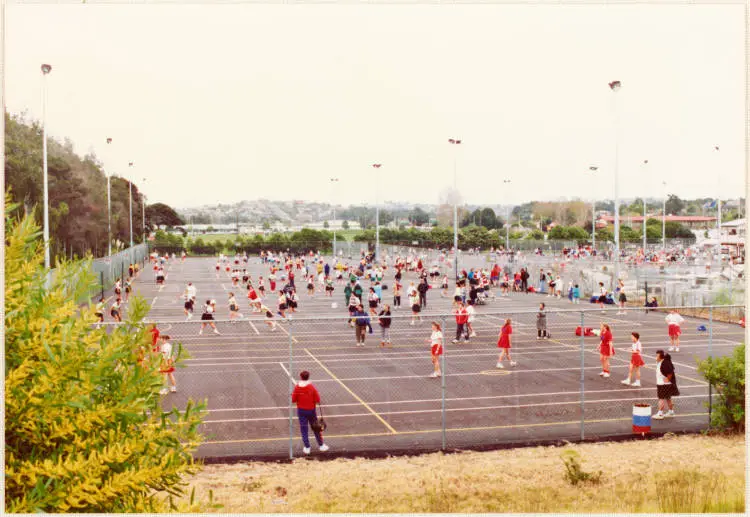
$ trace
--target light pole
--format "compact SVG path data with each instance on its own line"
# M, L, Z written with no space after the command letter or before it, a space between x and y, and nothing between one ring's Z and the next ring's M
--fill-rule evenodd
M49 272L51 266L50 253L49 218L48 172L47 150L46 127L46 108L47 98L46 77L51 71L52 67L48 64L41 64L41 70L43 75L42 80L42 118L43 140L43 196L44 200L43 215L43 234L45 253L45 269Z
M619 208L618 185L619 139L619 133L616 98L616 92L621 89L621 82L616 80L609 83L609 87L615 95L613 95L613 111L614 119L615 141L614 179L614 223L615 259L614 264L615 272L615 286L619 278L620 243L619 240Z
M592 253L595 252L595 243L596 219L595 198L595 194L592 200ZM596 172L599 168L596 166L590 166L589 169L592 173Z
M336 230L335 226L336 214L336 207L335 203L337 202L333 199L333 250L334 266L336 263ZM330 183L338 183L340 179L336 178L330 178Z
M662 221L662 250L665 254L666 250L665 226L666 220L666 213L667 185L666 181L662 181L664 193L663 191L663 198Z
M720 191L717 197L717 237L719 241L719 245L721 248L721 235L722 215L721 206ZM718 185L720 183L720 169L717 169L716 176ZM714 150L718 157L720 149L718 145L714 145Z
M141 193L142 215L142 230L143 234L142 243L146 243L145 217L146 197L142 187ZM146 178L143 178L143 183L145 187Z
M506 208L507 217L506 215L506 234L505 249L506 255L509 251L509 238L510 216L510 204ZM511 183L511 179L504 179L503 184L507 186Z
M111 174L107 171L105 171L107 175L107 200L108 222L108 256L112 256L112 250L111 246L112 242L111 225ZM112 143L112 138L107 138L106 142L108 146Z
M380 256L379 249L379 199L376 199L376 236L375 259L375 264L377 264L379 260ZM374 169L379 169L383 164L378 163L372 165Z
M647 236L646 213L647 213L646 206L646 199L644 195L643 202L643 226L642 224L643 232L642 240L643 244L643 254L645 259L647 244ZM644 168L648 163L648 159L643 161ZM644 173L643 177L645 181L646 176Z
M458 279L458 229L457 206L457 199L458 195L457 186L457 152L454 156L454 226L454 253L455 275L456 282ZM459 145L463 142L459 139L449 139L448 142L452 145Z
M129 216L130 222L129 220L130 234L130 248L132 248L134 244L133 241L133 226L132 203L132 178L133 176L132 171L133 163L132 160L129 164L129 177L128 181L129 191Z

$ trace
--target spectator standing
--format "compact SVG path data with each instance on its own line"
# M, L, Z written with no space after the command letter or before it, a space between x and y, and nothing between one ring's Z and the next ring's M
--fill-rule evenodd
M658 420L668 417L675 417L672 397L680 395L677 384L674 367L670 355L659 349L656 353L656 376L658 404L658 413L652 417ZM668 412L664 412L668 407Z
M466 342L470 341L469 332L466 327L468 320L469 315L463 302L458 302L457 307L454 312L456 322L457 326L456 333L456 338L451 342L455 343L459 343L461 336L463 335Z
M391 324L392 320L391 314L391 310L389 304L385 304L379 315L378 321L381 328L381 347L391 346L390 331Z
M496 366L499 370L504 368L502 362L505 356L509 361L512 368L518 364L511 359L510 350L512 345L511 340L512 328L511 319L506 319L504 324L501 329L497 345L501 349Z
M302 371L300 374L300 380L295 387L292 393L292 402L297 405L297 411L303 443L303 451L305 455L309 455L311 451L311 447L309 439L309 426L317 421L316 407L321 401L320 395L314 385L308 381L310 376L309 371ZM319 446L321 452L329 451L329 447L325 444L321 433L313 428L314 435Z
M537 340L548 339L549 337L547 329L547 316L546 307L544 303L540 303L539 308L537 315L537 329L538 335Z
M368 328L371 335L373 332L370 320L368 313L364 311L362 305L359 305L356 309L354 316L356 342L356 346L361 347L365 347L365 341L366 331Z

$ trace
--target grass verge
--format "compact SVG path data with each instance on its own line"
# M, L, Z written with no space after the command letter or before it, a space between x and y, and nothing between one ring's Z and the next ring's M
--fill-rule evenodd
M657 440L530 448L485 452L470 452L446 455L440 453L378 460L344 459L322 462L299 459L290 464L244 463L229 465L208 465L189 481L198 494L212 493L214 502L222 504L220 512L261 513L347 513L478 512L675 513L742 513L745 507L745 437L668 436ZM573 486L567 479L563 458L575 451L584 470L602 473L596 482L583 481Z

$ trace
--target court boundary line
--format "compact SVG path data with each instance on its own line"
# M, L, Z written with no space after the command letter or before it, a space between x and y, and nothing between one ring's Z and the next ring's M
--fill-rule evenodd
M446 408L444 412L485 411L508 409L518 409L538 407L553 407L558 406L580 404L580 400L524 404L455 408ZM287 416L280 417L248 418L227 419L219 420L205 420L201 424L214 424L279 420L288 420ZM442 413L442 408L426 409L391 411L381 412L380 415L401 415L435 413ZM584 400L584 403L593 404L642 401L643 397L635 398L602 399L592 400ZM328 414L327 418L350 418L366 416L373 416L369 413L335 414ZM680 397L681 399L707 397L706 393L696 395L685 395ZM715 393L711 396L716 397L719 395Z
M540 393L525 393L510 395L492 395L468 397L447 397L445 402L454 401L482 400L493 399L500 399L524 397L536 397L553 396L580 395L580 390L575 391ZM276 406L270 407L229 408L207 409L207 413L217 412L238 411L268 411L279 410L288 408L288 406ZM442 400L440 397L433 399L392 400L384 401L371 401L367 403L373 405L396 404L408 404L438 402ZM587 391L587 393L621 393L625 391L630 392L646 391L653 390L653 386L626 389L628 388L622 388L606 390L595 390ZM337 404L327 404L326 407L347 407L361 405L358 403L341 403ZM702 385L688 385L686 386L681 386L680 389L704 388ZM279 362L287 373L289 375L283 364Z
M391 431L391 434L398 434L398 432L362 399L357 395L340 379L334 374L308 350L304 348L304 350L314 361L336 381L352 396L357 400L374 416Z
M546 422L526 424L518 424L499 426L486 426L455 428L445 428L446 432L488 431L493 430L535 427L550 426L573 425L581 426L581 419L573 421L553 422ZM203 441L199 447L203 445L216 445L238 443L253 443L279 441L289 441L290 437L288 436L281 438L277 437L271 438L246 439L215 441ZM345 438L378 437L392 436L392 433L384 433L370 433L335 435L326 435L327 439ZM631 421L633 417L624 417L621 418L585 420L584 424L604 423L608 422ZM441 433L443 429L431 429L429 430L402 431L397 434L404 436L420 434ZM671 418L686 418L700 416L708 416L707 412L703 413L698 413L678 414ZM558 439L562 441L565 439Z

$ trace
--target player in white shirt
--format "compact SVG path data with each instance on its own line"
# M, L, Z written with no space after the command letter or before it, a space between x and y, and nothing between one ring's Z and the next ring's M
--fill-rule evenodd
M434 369L433 373L428 377L433 378L441 377L440 361L440 357L443 353L443 335L440 324L434 321L432 323L432 331L430 339L427 341L430 343L431 351L431 357Z
M162 357L161 359L160 372L164 374L165 387L160 392L161 395L165 395L168 393L167 384L167 380L171 381L172 385L168 392L176 393L176 381L173 373L175 369L174 365L174 361L172 356L173 350L171 343L169 341L171 336L163 335L160 338L162 342L159 348Z
M639 332L632 332L631 337L632 341L631 354L628 377L622 381L622 384L638 387L640 387L640 368L646 364L642 357L642 345L639 339L640 337Z
M668 351L674 351L679 352L679 337L681 334L681 330L680 326L685 320L678 314L676 310L672 310L667 316L665 320L668 325L668 333L671 345Z
M469 300L466 310L468 315L467 325L467 329L470 337L475 337L477 336L472 324L475 320L476 310L474 306L474 302L471 300Z

